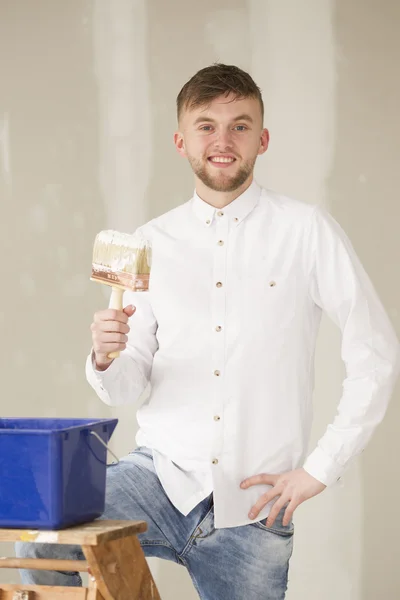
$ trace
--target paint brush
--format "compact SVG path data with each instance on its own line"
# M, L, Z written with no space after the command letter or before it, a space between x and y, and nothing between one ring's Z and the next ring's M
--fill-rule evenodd
M109 307L118 310L123 310L123 294L125 290L135 291L148 291L151 267L151 245L149 241L140 235L135 234L131 235L113 230L106 230L98 233L94 242L91 280L111 286L112 290ZM116 358L121 354L117 351L109 354L108 358Z

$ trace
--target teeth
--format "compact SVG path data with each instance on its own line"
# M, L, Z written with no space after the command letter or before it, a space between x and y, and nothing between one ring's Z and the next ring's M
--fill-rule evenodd
M212 156L211 161L215 162L226 163L228 163L232 162L236 159L231 158L213 157Z

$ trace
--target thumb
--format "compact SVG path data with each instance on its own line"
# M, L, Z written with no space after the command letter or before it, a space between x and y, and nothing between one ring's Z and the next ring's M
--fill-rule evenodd
M127 305L123 310L124 313L129 317L131 317L134 313L136 311L136 307L132 305Z

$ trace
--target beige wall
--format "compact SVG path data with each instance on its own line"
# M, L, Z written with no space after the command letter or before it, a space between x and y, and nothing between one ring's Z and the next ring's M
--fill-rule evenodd
M262 184L310 202L323 202L345 228L377 288L396 328L400 333L398 262L400 243L397 227L400 215L398 203L400 144L400 84L398 80L400 4L395 0L336 0L236 0L198 3L133 0L72 0L68 3L46 0L0 0L0 195L3 232L0 241L3 257L3 289L0 317L3 416L99 416L114 414L121 419L112 445L120 455L134 446L135 416L129 407L111 410L102 405L85 382L83 365L90 343L91 313L107 303L107 294L89 279L92 245L96 231L110 227L128 230L184 201L192 194L193 184L190 169L174 151L171 138L175 125L175 98L182 84L198 69L217 60L237 64L251 72L263 90L266 107L266 125L271 129L271 150L258 162L256 176ZM364 456L347 473L342 483L302 506L297 512L295 549L290 572L288 600L372 600L397 597L400 587L398 556L400 486L395 459L400 455L398 387L387 417ZM317 349L314 442L334 413L345 371L340 359L340 334L331 322L323 318ZM196 596L185 570L171 563L150 562L164 600L194 600ZM13 573L0 572L0 581L11 580ZM3 544L0 554L11 550Z
M328 181L332 211L347 229L380 294L397 331L400 332L400 281L399 274L400 238L398 225L400 216L399 194L400 184L400 122L399 117L400 95L400 81L398 75L400 52L399 26L400 22L400 3L394 0L381 2L339 1L335 14L339 55L337 95L337 138L334 167ZM397 598L400 593L399 551L397 542L400 526L397 517L397 508L400 504L400 482L397 459L400 455L400 438L398 434L400 386L398 386L385 420L365 453L361 466L361 485L363 504L363 536L360 550L362 559L361 584L361 600L374 600L378 598Z

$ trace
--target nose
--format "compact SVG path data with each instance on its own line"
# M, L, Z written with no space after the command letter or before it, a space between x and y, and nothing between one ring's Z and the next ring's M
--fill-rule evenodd
M232 131L229 129L222 129L222 128L217 131L217 135L216 144L218 150L223 151L227 151L232 149Z

